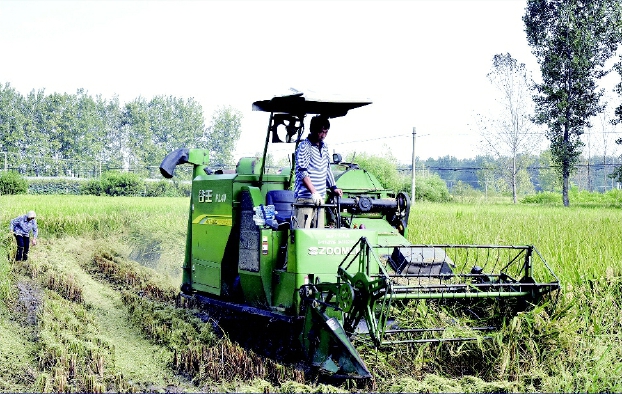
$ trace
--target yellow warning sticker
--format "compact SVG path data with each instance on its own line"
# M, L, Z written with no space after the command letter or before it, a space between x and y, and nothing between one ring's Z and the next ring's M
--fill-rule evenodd
M201 215L193 220L192 224L213 225L228 226L232 226L232 217L225 215Z

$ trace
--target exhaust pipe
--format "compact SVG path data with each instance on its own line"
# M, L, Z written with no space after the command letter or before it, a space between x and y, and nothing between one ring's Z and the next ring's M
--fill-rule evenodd
M163 160L159 168L161 173L163 177L168 178L172 178L174 174L174 170L177 165L188 163L189 157L189 148L180 148L168 154Z

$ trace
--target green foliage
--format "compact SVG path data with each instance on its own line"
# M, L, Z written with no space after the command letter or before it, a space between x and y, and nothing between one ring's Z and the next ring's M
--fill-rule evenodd
M399 173L396 166L397 160L392 154L390 150L385 146L386 149L383 149L384 154L380 156L366 153L358 154L355 158L356 163L363 169L373 174L382 184L385 188L396 192L403 191L409 191L411 187L411 179L405 175Z
M475 189L468 184L461 181L458 181L454 186L451 195L453 200L461 202L473 202L484 197L484 193L480 191Z
M210 157L212 165L217 166L229 166L234 164L233 159L233 153L235 149L235 145L241 133L241 129L242 113L230 106L225 106L218 109L213 113L211 123L207 130L203 143L207 146L210 151Z
M102 178L85 179L81 178L31 178L28 182L18 174L13 172L7 173L0 173L0 194L18 194L16 193L2 193L3 190L25 190L30 194L43 195L93 195L97 196L112 195L124 195L128 196L141 195L148 197L171 197L190 196L192 183L168 180L162 180L154 182L143 181L137 174L121 175L129 173L106 172Z
M204 135L204 128L203 111L201 105L193 99L184 100L168 96L157 96L148 101L140 97L125 105L121 114L122 133L127 139L127 149L130 155L128 159L131 166L159 163L168 153L175 149L187 147L201 146L201 140Z
M28 192L28 183L22 176L15 172L9 171L5 171L0 174L0 195L13 194L24 194Z
M31 178L28 187L28 192L31 194L46 195L64 195L68 194L75 195L80 194L82 188L86 181L83 179L74 179L54 178L50 179L46 178L38 179L40 178Z
M529 174L525 168L522 168L517 171L515 176L516 178L516 183L517 195L522 195L536 192Z
M355 160L359 166L373 174L382 184L387 189L398 192L403 191L411 192L411 185L412 181L409 175L399 173L396 166L397 160L391 153L389 149L385 149L383 156L380 156L363 153L356 156ZM435 174L428 176L421 176L416 178L416 199L421 200L438 202L449 201L451 198L445 181Z
M191 182L176 182L175 184L178 191L179 195L186 197L190 197L192 190L192 186Z
M562 203L559 193L547 192L540 192L535 194L523 197L520 201L521 203L530 204L553 204L553 205Z
M526 168L534 162L535 158L529 155L516 154L514 158L510 157L499 157L496 159L487 158L482 164L482 169L477 172L480 184L483 184L487 195L499 194L514 197L534 192L534 187Z
M580 190L576 187L572 187L570 191L570 196L576 201L579 206L586 207L596 207L594 208L605 207L618 208L622 207L622 190L616 189L609 190L605 193L590 192L586 190Z
M622 183L622 165L615 167L613 172L612 173L608 175L608 177L615 180L620 183ZM615 111L617 111L619 118L620 116L620 121L622 121L622 105ZM622 145L622 138L618 138L615 142L619 145ZM621 93L622 95L622 81L619 85L619 93ZM622 63L619 63L620 69L620 73L622 76Z
M541 190L551 192L561 192L561 179L558 171L554 167L551 149L548 149L540 153L537 163L538 167L538 174L539 186Z
M617 182L622 183L622 166L617 166L611 174L609 174L609 177L613 179Z
M112 196L133 196L138 195L144 192L144 180L134 173L124 172L111 172L103 173L100 179L102 194Z
M189 196L191 192L191 184L188 182L183 182L168 180L162 180L154 182L141 179L138 175L131 173L121 173L112 172L103 174L102 179L91 179L87 181L81 182L79 193L74 194L102 196L106 195L113 196L133 196L140 195L146 197L172 197Z
M83 89L78 89L75 94L61 93L46 94L45 90L33 91L24 97L8 84L0 85L0 150L7 153L10 167L35 176L92 176L99 173L104 166L110 169L153 165L160 162L169 151L182 147L202 146L205 130L202 106L193 99L181 99L168 96L157 96L149 100L140 97L126 104L121 104L116 96L108 101L99 96L92 97Z
M596 82L607 73L605 63L615 53L622 36L622 9L618 0L596 0L587 2L577 1L529 0L523 19L529 44L540 65L542 78L542 83L536 84L537 94L534 98L536 105L535 121L548 127L547 136L551 143L552 160L557 164L563 182L562 187L564 205L568 206L569 177L576 167L583 144L580 138L585 128L590 126L590 118L601 112L603 108L599 102L605 90L598 88Z
M183 195L181 190L170 180L161 180L157 182L145 182L145 197L178 197Z
M100 196L104 195L101 182L99 178L95 179L90 179L82 184L80 188L80 192L79 194Z
M452 200L445 182L437 174L430 176L416 179L416 199L434 202L446 202Z
M599 193L580 190L576 187L572 187L569 194L572 198L576 205L584 207L606 207L617 208L622 207L622 190L613 189L608 191L605 193ZM563 203L561 197L558 193L548 192L541 192L535 194L526 196L521 199L521 203L530 204L555 205L562 205Z

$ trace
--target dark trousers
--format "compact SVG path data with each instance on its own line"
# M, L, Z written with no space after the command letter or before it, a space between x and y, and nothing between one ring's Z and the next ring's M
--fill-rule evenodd
M17 243L17 251L15 259L17 261L26 261L28 256L29 246L30 245L29 238L28 236L15 235L15 236Z

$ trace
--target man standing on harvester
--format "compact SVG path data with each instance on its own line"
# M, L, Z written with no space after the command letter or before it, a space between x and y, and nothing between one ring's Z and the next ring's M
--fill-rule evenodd
M11 220L10 225L10 232L15 236L17 244L17 250L15 258L16 261L27 261L30 243L36 245L38 233L38 228L36 220L36 215L34 211L29 211L27 214L19 216ZM32 231L32 239L30 239L30 234Z
M318 207L324 203L327 187L336 195L343 196L342 190L337 188L334 176L331 170L329 152L324 140L330 127L329 119L321 114L312 118L310 124L310 132L307 138L299 143L295 156L296 163L295 170L296 175L294 195L298 204L312 204L317 207L296 207L297 228L324 228L324 209Z

